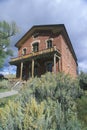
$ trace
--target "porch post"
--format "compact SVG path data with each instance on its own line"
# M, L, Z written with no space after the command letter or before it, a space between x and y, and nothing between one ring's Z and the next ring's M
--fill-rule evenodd
M61 70L61 60L59 56L59 73Z
M56 75L56 54L54 54L54 72Z
M20 80L22 80L22 76L23 68L23 62L21 62L21 66L20 73Z
M60 72L60 60L58 58L58 72Z
M34 59L32 59L32 79L34 76Z

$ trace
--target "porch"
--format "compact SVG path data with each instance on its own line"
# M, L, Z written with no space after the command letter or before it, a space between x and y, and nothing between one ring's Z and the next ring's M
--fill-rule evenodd
M36 76L39 77L43 74L44 74L49 71L51 72L58 73L56 72L61 71L61 67L60 58L61 57L60 52L55 48L57 47L54 47L44 50L36 52L33 52L27 55L22 55L21 57L13 58L11 59L10 64L16 65L17 66L16 77L22 79L26 80L32 77L32 78Z

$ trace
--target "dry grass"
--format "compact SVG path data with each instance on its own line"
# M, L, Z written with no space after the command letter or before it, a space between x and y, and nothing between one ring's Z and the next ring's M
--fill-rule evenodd
M9 74L4 76L7 78L10 79L16 78L16 75L14 74Z

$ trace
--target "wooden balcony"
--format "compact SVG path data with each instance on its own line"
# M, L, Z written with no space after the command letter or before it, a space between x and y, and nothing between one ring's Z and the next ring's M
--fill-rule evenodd
M11 59L9 63L11 64L15 64L21 61L30 60L33 58L43 56L41 55L45 56L47 54L51 54L56 52L57 53L60 55L60 51L56 49L56 46L54 46L54 47L46 49L36 52L28 53L30 54L19 56L21 57L11 58Z

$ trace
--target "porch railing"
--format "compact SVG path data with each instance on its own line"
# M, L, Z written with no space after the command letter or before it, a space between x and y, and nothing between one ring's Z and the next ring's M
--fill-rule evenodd
M11 58L10 63L13 62L20 60L29 58L37 56L43 54L50 53L56 51L59 53L61 52L57 49L56 50L56 46L54 46L54 47L42 50L37 52L33 52L28 54L19 56L20 57Z

